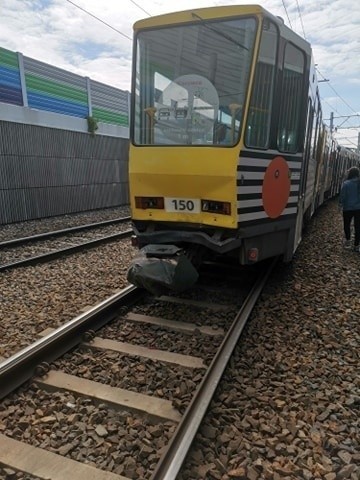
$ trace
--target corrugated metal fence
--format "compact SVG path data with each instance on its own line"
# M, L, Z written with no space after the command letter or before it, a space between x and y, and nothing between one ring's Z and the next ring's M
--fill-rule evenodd
M128 185L128 123L129 93L71 73L4 49L0 47L0 108L5 107L0 115L0 224L8 223L100 208L129 204ZM95 118L100 127L93 137L87 131L86 116Z
M128 191L128 140L114 137L96 136L92 138L88 134L6 122L0 122L0 224L15 222L106 207L129 204Z

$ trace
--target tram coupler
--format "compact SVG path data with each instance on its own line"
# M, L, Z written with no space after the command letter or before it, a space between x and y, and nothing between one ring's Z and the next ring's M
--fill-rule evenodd
M141 249L138 256L134 259L128 271L127 276L128 281L140 288L143 288L156 296L162 295L169 290L175 292L181 292L189 288L195 284L198 278L198 273L186 254L185 250L173 245L149 244Z

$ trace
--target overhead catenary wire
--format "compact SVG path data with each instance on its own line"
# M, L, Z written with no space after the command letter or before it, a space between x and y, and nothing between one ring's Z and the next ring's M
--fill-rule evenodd
M299 16L302 29L304 38L305 40L307 39L306 36L303 22L298 0L296 0L297 9Z
M355 111L340 95L332 86L330 83L331 82L328 82L329 88L331 88L338 98L349 108L351 109L354 114L358 114L359 113ZM316 68L317 72L323 79L325 79L324 75L320 72L318 68L317 69Z
M347 119L341 124L341 126L351 118L359 115L339 94L332 86L328 81L327 83L328 85L331 89L342 102L355 114L353 115L347 115L341 116L340 112L335 108L328 102L322 98L322 101L328 105L332 110L336 112L339 116L338 118L342 117ZM343 137L343 139L356 146L357 147L358 146L347 137ZM320 72L318 68L317 67L317 72L321 77L321 78L325 79L324 75ZM349 126L341 128L348 129L352 128L357 129L357 127ZM328 120L329 119L325 119L324 121ZM336 129L339 127L335 127Z
M92 17L105 25L113 30L117 33L121 35L131 41L133 39L126 34L117 29L111 25L85 9L75 3L71 0L65 0L88 15Z
M134 0L130 0L131 2L132 3L141 10L149 16L151 17L152 15L148 12L142 7L135 2Z
M358 113L343 99L337 91L333 88L331 84L329 84L329 89L330 87L332 91L333 89L333 91L342 102L354 113Z
M132 42L132 38L126 34L100 18L96 15L90 12L77 4L71 0L65 0L69 3L91 17L100 22L122 36ZM304 25L300 8L299 2L300 1L296 0L296 4L299 17L304 38L306 39L306 35ZM352 112L357 113L340 95L330 83L329 86L336 95ZM147 15L151 17L152 15L134 0L129 0L133 4ZM286 14L290 27L293 28L285 3L285 0L282 0L282 4ZM339 114L338 110L332 107L328 102L323 99L324 102L334 111ZM317 68L318 73L324 80L325 78Z
M296 0L296 4L297 10L301 25L304 38L307 39L306 37L304 25L302 16L300 8L299 2L300 1ZM329 86L331 89L335 94L353 113L357 113L341 96L330 83ZM282 0L282 4L286 14L290 27L292 28L291 22L288 13L285 3L285 0ZM322 98L322 101L328 105L331 109L333 111L334 111L340 115L340 114L337 109L332 106L329 102ZM323 80L327 80L325 78L319 70L317 67L317 72L321 77ZM358 128L356 127L346 127L349 128ZM346 121L342 123L344 123L348 120L344 120ZM349 139L350 143L353 143L350 141Z
M293 28L289 17L285 3L285 2L286 1L282 0L283 7L285 11L289 24L292 30L292 28Z

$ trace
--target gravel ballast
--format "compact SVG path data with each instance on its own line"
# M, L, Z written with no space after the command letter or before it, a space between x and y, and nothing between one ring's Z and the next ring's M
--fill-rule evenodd
M116 207L76 213L27 221L0 225L0 242L11 240L17 238L21 238L49 232L98 222L111 220L125 217L130 215L129 207L125 206L120 207Z
M0 357L7 358L38 339L38 334L47 328L57 328L83 312L85 308L96 304L128 285L126 275L129 263L136 253L135 249L131 246L129 239L115 241L97 248L42 264L2 272L0 278L0 316L3 320L0 324ZM122 208L90 212L51 218L21 224L11 224L0 228L0 236L6 231L7 238L14 238L57 229L121 217L128 215L128 209Z
M323 207L313 219L291 265L278 268L254 312L250 323L242 337L204 421L202 428L183 467L179 480L205 479L294 480L360 480L360 430L359 426L360 394L359 356L360 348L360 253L342 249L342 216L338 213L336 201L332 201Z
M237 347L177 480L296 480L360 480L359 420L360 394L359 364L360 338L360 254L342 248L342 219L335 201L331 201L319 210L309 227L291 265L282 265L277 268L263 294ZM0 356L9 356L36 339L38 333L47 327L56 327L78 314L81 309L97 303L126 285L127 266L135 253L129 243L118 242L84 254L79 254L60 261L3 273L1 280ZM7 403L2 402L0 422L8 435L22 408L20 397L18 411L7 412ZM43 408L43 416L49 416L54 407L45 392L40 402L46 407L32 406L36 412L29 411L29 416L36 415L37 408ZM88 412L96 416L83 431L88 435L102 423L97 409ZM101 447L98 453L103 460L102 468L108 469L112 462ZM71 445L75 457L87 454L79 445ZM39 429L39 440L46 441L51 432ZM75 399L59 398L61 405L76 404ZM133 478L142 478L140 472L133 471ZM10 478L24 479L28 477L17 474ZM116 419L117 429L125 427ZM121 473L131 474L131 468ZM113 415L104 411L100 415ZM150 430L148 438L154 435Z

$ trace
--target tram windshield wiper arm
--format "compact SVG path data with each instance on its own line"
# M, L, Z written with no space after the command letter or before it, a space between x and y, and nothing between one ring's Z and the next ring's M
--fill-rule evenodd
M234 44L247 51L249 51L249 49L245 46L229 35L225 33L220 31L216 28L208 24L203 18L196 14L197 13L192 12L192 16L198 19L203 23L205 27Z

